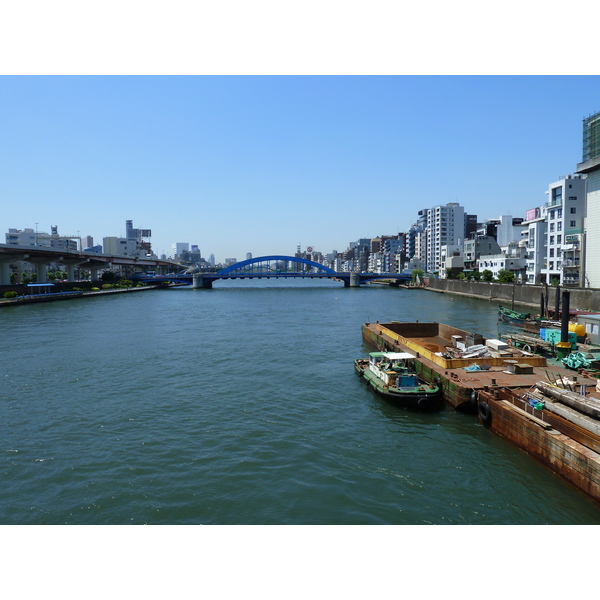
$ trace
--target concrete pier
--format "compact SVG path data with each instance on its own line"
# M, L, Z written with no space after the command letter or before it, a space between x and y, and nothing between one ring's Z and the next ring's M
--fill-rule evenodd
M212 289L212 281L208 280L204 280L204 276L199 273L195 273L192 277L192 289Z
M360 274L358 273L354 272L350 273L349 283L349 287L359 287L360 285Z

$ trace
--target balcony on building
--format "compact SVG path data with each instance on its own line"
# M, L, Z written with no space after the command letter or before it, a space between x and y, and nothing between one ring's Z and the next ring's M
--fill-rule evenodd
M574 268L579 269L580 264L580 260L577 256L576 258L568 259L563 259L562 264L563 268Z

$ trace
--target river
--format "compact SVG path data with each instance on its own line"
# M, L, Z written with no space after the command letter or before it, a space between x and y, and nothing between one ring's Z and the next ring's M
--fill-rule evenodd
M6 308L0 311L3 357L0 431L1 449L0 524L600 524L600 508L538 463L481 426L475 416L444 409L431 415L405 411L374 395L355 374L352 361L370 350L360 338L363 321L438 321L494 337L497 333L496 306L485 301L375 285L350 290L330 281L240 280L216 283L213 290L196 290L186 287Z

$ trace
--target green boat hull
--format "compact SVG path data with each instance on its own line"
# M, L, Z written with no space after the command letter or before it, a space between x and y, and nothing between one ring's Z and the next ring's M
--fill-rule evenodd
M398 388L386 385L373 373L365 365L360 359L355 362L355 367L357 372L361 377L375 392L388 400L405 408L422 411L427 411L439 409L443 404L441 392L439 386L425 383L421 381L419 385L415 387L408 387Z

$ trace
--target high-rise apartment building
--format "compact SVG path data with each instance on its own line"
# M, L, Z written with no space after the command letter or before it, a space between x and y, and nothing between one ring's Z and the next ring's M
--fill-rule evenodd
M522 225L522 232L526 250L526 262L525 279L526 283L533 284L540 283L542 269L546 263L546 234L547 230L546 213L547 209L546 206L540 206L526 211L526 218Z
M172 258L176 259L177 258L181 256L184 251L189 251L189 243L185 242L187 243L174 243L172 246Z
M457 203L447 203L427 210L427 271L434 273L438 272L445 266L441 264L442 256L441 250L442 246L451 246L463 243L465 236L465 227L466 221L464 208Z
M411 226L407 234L406 248L406 252L409 259L415 258L424 264L426 261L426 241L427 237L425 232L427 227L427 209L423 209L418 212L417 222Z
M546 256L545 265L541 270L542 280L549 284L554 280L559 281L561 285L579 285L582 278L579 248L575 249L575 236L583 233L586 205L585 193L587 181L578 174L574 176L569 175L550 185L547 192L546 215L547 226L546 233ZM569 240L565 239L568 234Z
M586 186L586 210L587 214L585 231L582 231L580 245L584 248L585 256L579 259L584 262L583 282L579 285L600 288L600 111L583 120L583 143L582 162L577 167L577 173L587 175Z

